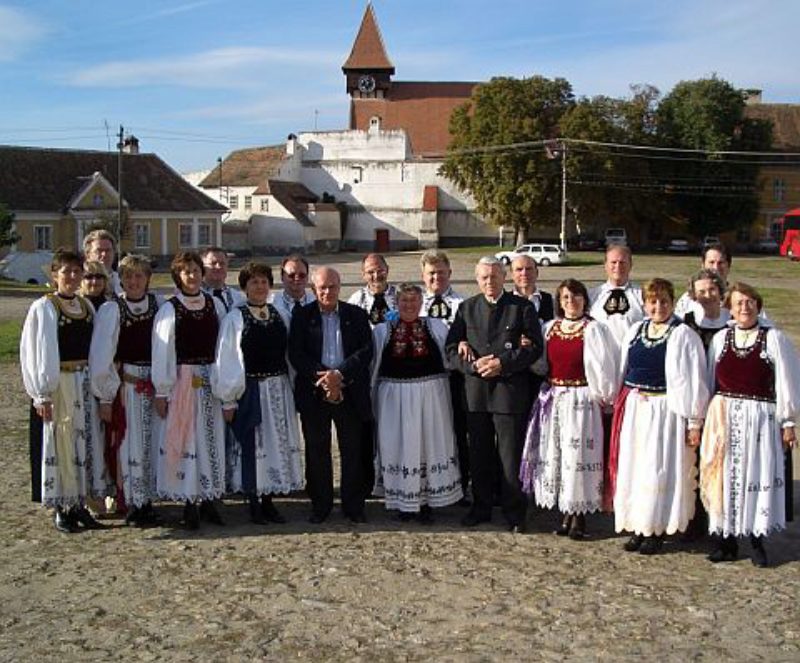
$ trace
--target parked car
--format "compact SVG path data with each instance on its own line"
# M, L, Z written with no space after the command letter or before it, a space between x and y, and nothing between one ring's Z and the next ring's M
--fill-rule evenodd
M771 238L763 238L753 243L750 250L755 253L769 254L778 255L780 247L777 241Z
M11 251L0 263L0 276L9 279L30 284L46 285L49 281L49 270L53 257L53 253L48 251L30 252Z
M690 249L690 245L688 240L684 238L673 238L669 240L666 249L667 251L673 253L688 253Z
M562 264L566 262L567 258L567 254L558 245L552 244L524 244L511 251L501 251L494 256L508 266L515 258L523 255L527 255L533 258L537 265L548 266L552 264Z
M589 235L579 235L573 239L573 247L578 250L587 251L597 250L603 248L601 243L595 236Z
M604 242L606 247L613 245L627 245L628 242L627 235L625 228L609 228L605 231Z
M700 246L701 250L705 250L707 247L715 245L721 244L721 240L718 236L708 235L702 239Z

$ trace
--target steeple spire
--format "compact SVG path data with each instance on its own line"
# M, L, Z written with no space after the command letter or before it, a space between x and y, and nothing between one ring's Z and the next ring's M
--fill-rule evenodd
M391 75L395 73L394 67L387 55L372 5L370 1L366 7L359 30L348 58L342 67L342 71L346 74L354 70L378 72L384 72Z

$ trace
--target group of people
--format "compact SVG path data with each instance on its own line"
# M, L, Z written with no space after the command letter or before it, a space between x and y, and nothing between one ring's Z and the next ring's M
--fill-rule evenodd
M430 250L421 255L421 283L390 284L388 263L379 253L362 260L363 287L342 302L340 274L325 265L311 272L306 257L291 254L281 262L282 290L273 293L273 270L263 262L249 262L238 273L239 290L227 286L227 254L219 247L177 254L169 267L176 291L166 299L149 291L151 268L146 258L129 254L113 272L114 238L103 230L87 235L84 254L57 250L51 269L54 291L32 304L23 329L20 351L24 385L31 398L31 450L33 498L54 509L55 528L65 532L102 526L91 514L92 500L112 495L129 523L141 526L158 522L154 501L181 501L187 528L198 528L202 520L223 524L215 503L226 494L243 494L254 523L286 522L271 498L305 489L310 500L310 523L324 523L334 508L332 430L335 426L341 465L341 510L352 523L365 522L365 499L376 494L403 520L433 521L434 509L459 503L470 507L461 523L468 528L490 521L497 503L510 531L524 530L530 493L537 505L562 512L559 534L584 539L587 514L613 510L617 532L631 532L625 550L658 553L665 535L701 526L720 537L711 561L736 560L738 536L751 535L754 563L767 565L763 537L785 526L788 478L784 450L796 445L795 419L800 407L800 361L788 338L762 315L761 295L744 283L726 284L731 257L721 244L705 250L702 268L691 280L687 296L676 300L673 284L657 277L639 288L629 280L633 257L627 246L610 246L605 257L606 282L590 291L579 280L565 279L552 296L537 287L538 269L531 257L519 256L510 265L512 289L506 289L506 267L494 258L482 258L474 268L479 294L465 299L452 290L450 261L444 251Z

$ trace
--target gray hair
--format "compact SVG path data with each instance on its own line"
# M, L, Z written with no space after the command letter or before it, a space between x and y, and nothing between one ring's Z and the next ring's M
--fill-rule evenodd
M403 283L396 287L396 293L398 298L404 294L414 294L420 297L424 295L421 287L416 284L407 282Z
M478 261L476 265L475 270L476 275L479 267L483 265L494 267L499 267L505 275L505 267L504 263L500 260L493 256L482 256Z
M697 272L689 279L688 288L689 296L693 299L695 299L694 287L696 282L702 280L711 280L717 287L719 291L721 300L725 295L725 283L716 271L714 270L703 268Z

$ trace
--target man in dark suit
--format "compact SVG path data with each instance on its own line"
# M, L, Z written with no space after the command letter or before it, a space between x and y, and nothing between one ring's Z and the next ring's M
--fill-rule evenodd
M343 514L353 522L365 522L362 455L364 421L371 419L370 384L369 366L373 355L372 334L367 314L357 307L338 300L341 279L337 271L323 266L315 271L312 280L317 300L294 310L289 338L289 358L297 373L295 381L295 398L305 440L307 489L312 503L311 523L321 523L328 517L333 505L333 476L331 452L331 423L336 425L341 461L341 496Z
M451 364L465 374L465 384L470 453L470 465L473 487L473 507L461 522L467 527L490 521L493 502L493 477L496 454L500 456L502 467L501 504L509 529L515 532L524 529L527 503L518 476L529 403L529 366L542 354L543 344L540 326L533 305L525 299L504 291L505 268L497 259L485 257L476 265L476 277L481 293L464 301L459 308L447 338L446 351Z
M514 285L514 294L529 300L534 306L542 323L552 320L555 314L553 296L537 287L537 282L539 275L538 267L534 259L528 255L520 255L511 262L511 275Z

